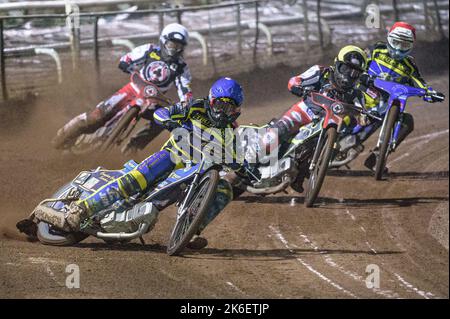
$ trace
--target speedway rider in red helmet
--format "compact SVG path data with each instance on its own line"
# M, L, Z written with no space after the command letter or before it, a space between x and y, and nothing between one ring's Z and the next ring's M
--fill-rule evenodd
M387 42L378 42L365 50L368 55L368 66L367 70L368 76L363 75L361 78L362 85L359 87L364 91L365 88L372 86L372 79L376 77L389 81L393 81L402 84L421 88L427 91L424 101L431 103L444 101L445 95L435 91L431 86L427 85L415 63L414 58L409 55L413 49L416 38L416 31L413 26L405 22L396 22L390 29L387 36ZM414 120L411 114L405 112L403 115L403 121L399 136L398 145L414 130ZM373 134L381 124L378 121L364 128L360 133L356 134L357 138L357 143L360 144ZM366 160L364 165L371 170L375 167L376 159L378 150L374 149ZM372 111L383 114L383 110L378 106ZM381 100L387 100L388 97L384 96Z
M159 46L154 44L148 44L137 47L120 59L119 68L128 74L138 70L144 79L157 85L163 93L169 90L171 86L175 83L180 101L188 103L193 98L190 86L192 78L190 71L182 56L183 51L189 40L189 34L185 27L175 22L166 26L161 33ZM111 97L99 104L92 110L81 114L70 121L59 130L52 143L55 148L63 148L82 134L95 132L123 108L127 106L128 102L136 93L132 85L130 82ZM123 151L142 149L156 136L163 130L159 125L147 125L132 138ZM152 119L154 114L148 114L145 118Z

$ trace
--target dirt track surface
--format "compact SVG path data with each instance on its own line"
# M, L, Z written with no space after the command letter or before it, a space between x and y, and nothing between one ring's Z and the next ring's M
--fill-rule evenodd
M303 195L292 192L264 198L246 194L229 205L204 233L210 246L198 252L189 251L182 257L170 257L165 254L166 244L174 218L174 209L170 208L163 214L154 230L145 236L147 245L143 246L136 241L130 244L109 246L97 239L89 239L74 247L52 247L26 241L15 229L15 223L29 214L36 204L83 169L103 165L109 168L117 168L127 159L120 157L99 160L64 157L49 147L48 141L67 116L54 111L54 105L36 107L29 121L0 135L0 165L2 178L0 197L0 297L5 298L241 298L448 298L449 284L448 225L449 147L449 102L429 106L414 98L408 109L416 119L415 131L389 160L391 174L387 181L376 182L362 166L362 161L374 143L374 137L370 140L363 155L347 170L334 171L326 178L317 209L306 209L303 204ZM296 100L284 90L289 74L279 80L284 85L278 85L271 99L249 84L250 78L244 81L249 97L241 122L262 122L279 115ZM70 264L80 265L81 288L67 289L65 267ZM368 288L365 281L369 264L380 268L380 288ZM448 73L430 78L430 83L448 95ZM148 152L155 150L164 139L163 135ZM141 160L147 155L142 152L136 160Z

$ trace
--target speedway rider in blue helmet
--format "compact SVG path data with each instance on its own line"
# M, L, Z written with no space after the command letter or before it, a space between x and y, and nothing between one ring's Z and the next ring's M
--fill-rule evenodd
M89 197L72 203L64 221L57 225L54 222L56 218L51 213L44 213L36 216L37 219L50 223L61 229L68 231L76 231L80 229L80 223L85 219L96 214L120 200L125 200L131 196L145 193L159 181L164 176L175 169L184 168L186 161L195 161L172 135L162 149L145 159L133 170L99 189ZM228 133L237 127L236 120L240 116L240 111L244 98L242 88L235 80L224 77L215 82L210 89L208 98L194 100L189 104L178 103L168 108L160 108L155 111L154 117L156 122L170 130L180 127L184 128L189 135L188 141L191 151L195 146L192 142L192 137L201 139L202 146L212 141L223 146ZM204 223L200 228L202 230L225 206L232 198L232 189L229 183L222 179L219 184L215 200ZM160 210L175 202L177 198L173 198L156 208L157 215ZM218 129L220 134L209 134L213 129ZM195 243L197 237L191 242ZM233 160L237 159L234 154Z

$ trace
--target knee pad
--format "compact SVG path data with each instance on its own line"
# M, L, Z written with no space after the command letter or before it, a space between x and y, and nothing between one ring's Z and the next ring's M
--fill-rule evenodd
M155 180L170 171L174 169L175 165L172 161L170 154L167 150L163 150L156 153L145 159L139 164L135 170L139 172L142 176L148 185L153 184Z
M403 113L403 118L402 125L406 127L405 130L408 134L412 132L414 129L414 119L412 115L408 113Z
M132 170L132 171L124 175L118 179L118 185L121 192L124 197L128 197L145 190L147 187L147 182L144 176L140 172L136 170Z

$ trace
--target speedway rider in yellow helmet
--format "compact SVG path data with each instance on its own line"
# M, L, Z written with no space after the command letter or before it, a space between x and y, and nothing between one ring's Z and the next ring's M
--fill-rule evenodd
M321 93L329 97L345 103L354 104L362 107L366 107L366 99L364 93L357 88L358 80L367 67L367 55L360 47L349 45L341 49L335 59L333 66L328 67L317 65L313 66L303 73L290 79L288 86L290 92L300 97L305 98L296 103L277 120L271 122L270 127L274 129L265 134L262 139L262 147L268 147L270 141L274 139L277 133L279 143L285 141L298 132L299 128L310 123L314 117L319 117L323 116L322 109L310 102L307 97L309 92L313 91ZM302 184L304 177L300 177L292 186L296 191L303 192ZM348 118L344 121L347 125L351 125L352 119Z

